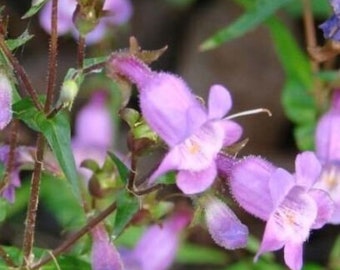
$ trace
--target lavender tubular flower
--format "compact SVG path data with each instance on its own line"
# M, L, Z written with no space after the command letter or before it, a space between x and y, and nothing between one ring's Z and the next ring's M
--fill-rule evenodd
M0 130L4 129L12 119L12 108L11 110L12 102L12 87L10 82L7 76L1 72L0 73Z
M120 255L115 247L111 242L109 237L102 223L98 225L92 229L91 233L93 241L92 244L91 258L92 270L122 270L124 269L122 261Z
M219 245L227 249L235 249L245 247L247 243L248 237L248 228L240 222L236 216L229 207L220 200L214 197L210 196L205 199L205 218L209 233L210 233L214 241Z
M261 245L255 259L264 252L278 250L284 247L284 256L286 264L293 270L298 270L302 268L302 249L303 243L308 237L311 229L321 228L331 217L334 205L327 192L313 187L320 176L321 166L313 152L305 152L298 155L296 159L296 172L294 176L283 169L277 168L260 158L253 157L240 161L233 169L230 180L231 191L235 198L240 204L244 208L249 212L267 221L266 227ZM245 185L249 182L249 186Z
M316 128L316 135L315 139L316 145L316 154L322 164L322 173L320 179L315 185L316 188L319 188L328 192L335 203L335 207L332 218L329 221L329 223L338 224L340 223L340 90L336 90L333 97L331 107L320 119Z
M92 96L88 103L78 112L75 123L75 134L72 140L72 147L77 166L86 179L90 177L88 169L80 168L80 163L86 159L92 159L98 162L101 167L104 163L107 151L113 146L113 127L112 118L109 111L105 105L106 93L101 91L96 91Z
M177 185L185 194L192 194L202 192L212 184L217 174L215 160L222 147L234 143L241 137L242 129L238 124L223 117L230 110L232 103L230 95L227 89L220 85L213 85L210 90L207 110L192 93L183 80L176 76L168 73L159 73L151 71L148 66L132 55L122 54L117 54L112 56L108 64L112 74L125 77L137 85L142 113L147 123L168 145L170 149L158 168L150 178L149 184L153 183L156 178L169 171L174 170L179 171L177 175Z
M191 214L186 211L179 211L164 221L161 225L157 224L153 225L147 229L132 251L126 251L123 255L124 264L127 270L164 270L169 269L173 262L174 261L179 244L179 240L180 232L187 226L191 219Z

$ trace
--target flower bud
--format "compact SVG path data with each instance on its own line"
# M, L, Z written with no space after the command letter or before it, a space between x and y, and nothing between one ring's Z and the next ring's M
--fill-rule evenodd
M93 5L91 4L78 4L76 9L73 15L73 21L75 26L79 32L81 36L85 37L85 36L93 30L98 24L100 20L100 14L102 11L102 5L104 4L99 2L104 2L102 1L95 2L100 4Z
M208 229L214 241L219 245L227 249L235 249L245 247L247 243L248 235L248 228L243 224L239 220L229 207L220 200L213 196L209 196L205 198L205 217Z
M0 70L0 130L4 129L12 119L12 112L11 108L12 102L12 87L11 83L8 78L4 73L4 72Z
M71 110L74 100L76 97L79 90L79 86L76 82L75 80L70 79L64 81L61 88L61 91L58 102L58 106L62 106L63 108L67 108L66 107L70 110Z

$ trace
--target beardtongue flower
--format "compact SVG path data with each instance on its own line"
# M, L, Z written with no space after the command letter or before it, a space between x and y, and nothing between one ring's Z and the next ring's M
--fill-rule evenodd
M103 8L107 13L100 21L94 29L86 36L86 40L87 44L93 44L98 42L103 39L107 29L115 25L120 25L126 23L130 18L132 14L132 6L130 0L105 0ZM58 0L58 23L57 27L58 31L58 35L64 35L70 32L77 39L79 35L73 23L73 19L72 18L77 5L77 0ZM51 32L51 17L52 1L48 1L44 7L41 11L39 15L40 24L45 31L49 33Z
M26 165L32 165L34 162L34 148L32 147L20 146L15 149L14 158L14 163L8 179L8 184L4 188L1 194L1 196L11 203L15 202L15 189L21 186L21 182L19 176L20 168ZM8 162L9 154L9 145L2 145L0 148L0 162L6 167Z
M91 230L92 240L91 262L93 270L122 270L124 269L120 254L115 247L111 242L103 224L99 224Z
M136 84L139 91L140 106L143 116L148 124L168 145L170 149L157 169L150 177L149 184L155 182L156 178L171 170L178 170L176 184L185 194L192 194L202 192L208 188L213 182L217 173L215 161L217 155L223 146L229 145L235 142L241 137L242 129L238 124L223 117L230 110L232 103L230 95L227 89L220 85L213 85L210 90L207 110L192 93L190 89L182 79L172 74L160 72L154 72L146 65L134 56L126 53L118 53L113 55L108 63L108 67L111 74L124 77Z
M72 147L77 166L87 180L90 176L88 169L81 169L80 164L86 159L91 159L96 161L101 167L104 163L107 151L112 147L113 141L113 129L112 118L109 111L105 105L106 93L102 91L95 91L93 94L88 104L85 105L78 113L75 123L75 134L72 140Z
M281 168L277 168L268 162L258 157L254 157L246 158L235 165L231 173L230 182L231 192L238 203L250 213L258 217L267 221L263 238L260 248L255 259L265 252L278 250L284 247L284 259L289 268L295 270L301 269L302 265L303 242L308 238L310 230L321 228L331 217L334 205L327 192L313 187L319 176L321 171L321 166L313 152L305 152L298 155L296 159L296 173L293 175Z
M4 129L12 119L12 108L11 110L12 102L12 87L10 82L7 76L0 71L0 130Z
M335 90L333 97L331 107L320 119L317 125L315 141L316 145L316 154L323 166L321 176L319 180L315 185L316 188L322 189L328 192L335 203L335 207L332 218L329 221L329 223L338 224L340 223L340 90Z
M149 227L144 233L133 250L123 252L122 255L126 269L141 270L165 270L170 268L175 258L179 244L180 236L181 231L188 225L191 219L191 213L186 210L180 210L167 219L161 224L156 224Z
M244 225L239 220L229 207L220 200L215 197L211 196L207 196L204 200L205 218L208 230L216 244L217 244L227 249L235 249L245 247L247 243L248 237L248 228Z

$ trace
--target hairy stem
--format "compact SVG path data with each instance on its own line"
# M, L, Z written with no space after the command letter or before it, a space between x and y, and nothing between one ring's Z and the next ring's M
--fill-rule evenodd
M49 46L49 57L48 72L47 81L46 100L44 110L46 113L50 110L54 97L56 77L57 63L58 45L57 20L58 20L57 16L58 8L58 0L53 0L52 3L51 27L51 34Z
M25 228L23 242L23 251L24 257L23 266L29 265L31 261L31 256L33 248L35 232L35 227L39 198L40 184L44 152L45 140L42 134L40 133L38 134L37 143L36 158L34 166L34 169L31 180L30 195L30 199L28 203L27 216L26 215Z
M87 224L74 234L71 236L63 243L44 258L38 263L32 266L30 270L38 269L49 262L55 257L59 255L68 250L69 246L70 247L77 241L108 216L116 209L116 204L115 202L110 205L103 211L94 218L90 220Z
M43 134L39 133L38 135L36 147L36 158L34 166L34 170L32 174L30 196L25 225L23 244L23 253L24 255L23 266L30 266L32 259L32 252L34 243L36 219L39 199L41 176L44 153L45 141ZM54 96L55 84L56 78L57 56L57 20L58 0L53 0L52 3L51 26L51 32L49 56L48 73L47 78L46 101L44 107L44 112L48 115Z
M36 108L40 110L43 110L42 104L39 101L37 93L33 87L25 71L16 58L12 53L8 47L2 35L0 35L0 48L12 66L13 69L16 74L18 81L20 85L20 88L25 89L28 94L31 98Z

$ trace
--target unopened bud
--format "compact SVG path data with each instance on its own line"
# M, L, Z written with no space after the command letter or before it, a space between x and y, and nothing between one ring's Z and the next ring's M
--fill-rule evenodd
M75 80L69 79L71 80L65 80L62 85L61 90L61 91L57 106L62 106L63 108L67 108L66 107L70 110L71 110L74 100L76 97L79 90L79 87Z
M84 37L85 36L95 28L99 22L100 18L100 12L102 11L102 7L90 5L82 4L78 4L76 9L73 15L73 21L75 26L79 32L82 37Z

